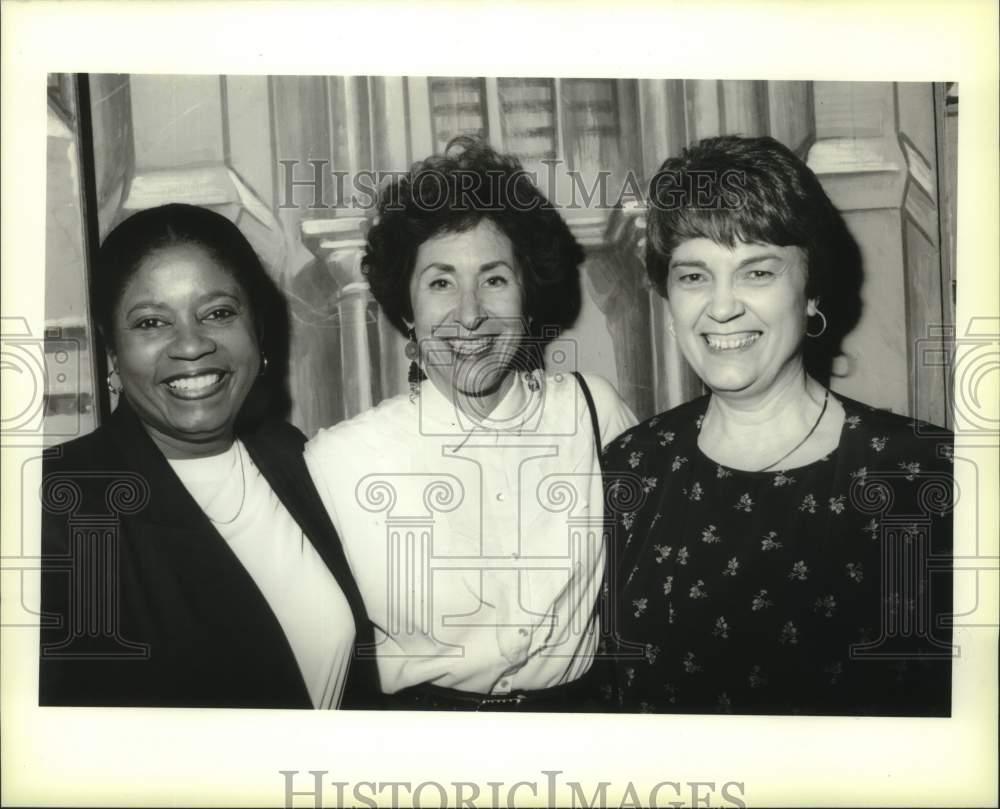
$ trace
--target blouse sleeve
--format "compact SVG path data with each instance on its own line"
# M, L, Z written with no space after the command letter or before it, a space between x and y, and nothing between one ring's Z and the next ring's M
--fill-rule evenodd
M598 422L602 440L602 447L606 447L611 441L636 424L636 419L632 412L611 383L599 375L585 374L584 377L593 397L598 418Z
M307 468L337 533L343 536L343 527L337 513L336 500L334 494L344 487L337 479L338 464L342 464L345 458L350 457L344 454L342 447L338 449L339 442L334 428L321 431L306 443L303 453Z

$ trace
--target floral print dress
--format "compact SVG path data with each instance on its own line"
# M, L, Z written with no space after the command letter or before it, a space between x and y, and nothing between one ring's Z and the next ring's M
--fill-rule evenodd
M800 468L751 473L721 466L700 452L696 440L709 401L706 396L642 423L611 443L603 457L611 548L605 624L606 675L602 687L608 710L704 713L950 715L952 497L951 434L838 396L847 413L839 446L831 455Z

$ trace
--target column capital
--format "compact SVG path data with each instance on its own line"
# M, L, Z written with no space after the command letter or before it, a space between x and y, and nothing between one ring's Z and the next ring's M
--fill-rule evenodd
M329 218L305 219L300 224L303 245L325 264L338 286L341 296L368 290L368 284L361 271L361 260L365 249L367 233L373 219L369 216L345 216Z

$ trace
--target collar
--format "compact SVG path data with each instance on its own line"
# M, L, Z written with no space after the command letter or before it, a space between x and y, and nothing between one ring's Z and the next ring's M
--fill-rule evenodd
M414 402L419 414L421 431L430 434L483 433L520 435L525 432L537 431L540 426L545 403L546 377L540 370L529 372L512 372L513 379L508 391L488 416L479 418L464 412L447 397L428 379L421 382L419 395Z

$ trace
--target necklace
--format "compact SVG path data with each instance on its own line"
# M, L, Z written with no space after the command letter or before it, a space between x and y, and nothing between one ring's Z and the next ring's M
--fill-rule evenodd
M779 464L804 445L814 433L818 427L827 409L829 397L829 388L827 388L819 415L809 431L802 440L797 443L794 447L777 460L757 471L764 472Z
M210 521L217 525L228 525L233 523L240 515L244 506L247 486L246 482L242 448L238 440L234 442L240 466L240 478L242 485L242 489L240 503L234 515L229 520L218 520L209 516Z

